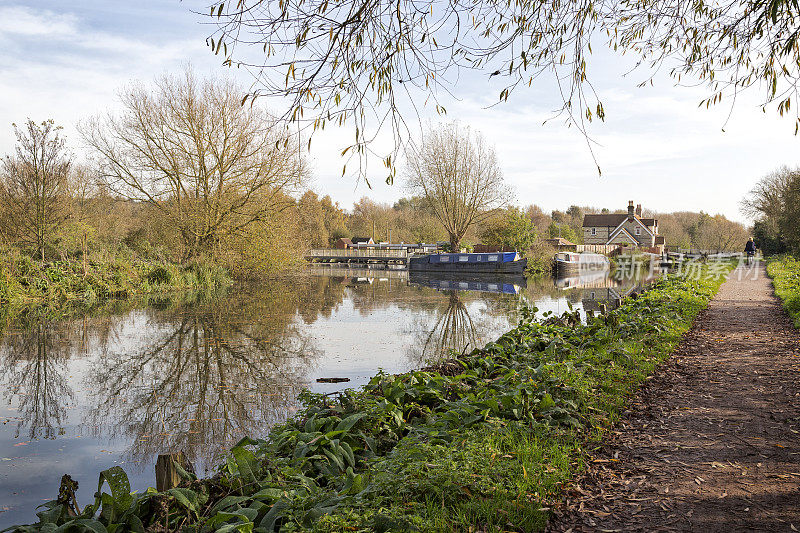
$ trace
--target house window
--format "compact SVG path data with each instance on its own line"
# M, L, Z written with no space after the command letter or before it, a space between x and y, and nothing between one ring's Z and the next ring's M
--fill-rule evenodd
M591 228L591 235L594 236L596 235L596 228L592 227L594 228Z
M640 235L640 227L636 227L635 230L635 235L638 236Z

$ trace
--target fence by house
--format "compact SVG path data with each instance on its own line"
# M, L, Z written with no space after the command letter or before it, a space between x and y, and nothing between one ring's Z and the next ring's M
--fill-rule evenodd
M607 255L615 251L621 247L618 245L605 245L585 244L576 245L576 252L585 252L598 253Z

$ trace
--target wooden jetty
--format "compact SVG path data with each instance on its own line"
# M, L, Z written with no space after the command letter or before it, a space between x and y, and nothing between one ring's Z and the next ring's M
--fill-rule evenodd
M304 258L311 263L342 263L369 264L374 263L386 265L387 267L396 266L407 266L409 258L413 256L413 253L409 253L407 249L385 249L371 247L367 248L325 249L310 249Z

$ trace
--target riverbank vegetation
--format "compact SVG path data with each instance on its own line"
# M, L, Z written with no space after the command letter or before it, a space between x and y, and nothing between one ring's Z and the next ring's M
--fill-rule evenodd
M599 438L618 418L628 397L676 345L695 317L717 290L722 277L663 279L637 298L626 300L619 308L581 323L577 312L537 321L528 310L517 327L483 348L432 367L399 375L377 374L363 390L349 390L336 395L303 395L305 407L286 423L273 428L267 440L243 439L220 465L214 478L199 480L187 472L182 485L167 491L132 494L123 470L117 466L101 473L98 500L80 510L65 489L59 499L45 505L38 524L20 530L37 531L69 524L99 530L288 531L424 531L478 528L489 531L541 529L547 520L547 508L582 465L585 447Z
M797 257L786 254L778 256L772 256L767 259L767 273L772 279L775 293L783 302L784 307L794 321L795 325L800 329L800 261Z
M0 307L9 307L13 312L25 306L44 306L52 309L70 307L80 310L93 307L102 301L110 298L125 299L135 296L174 291L189 290L212 291L231 284L231 279L223 269L212 264L197 262L191 262L180 265L164 261L147 261L139 259L133 254L108 256L101 254L90 254L80 259L66 258L43 262L36 260L14 248L7 247L0 250Z

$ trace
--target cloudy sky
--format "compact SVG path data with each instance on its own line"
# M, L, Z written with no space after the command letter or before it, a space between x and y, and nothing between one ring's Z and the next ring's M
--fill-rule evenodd
M483 75L471 75L459 80L456 98L442 98L449 116L481 132L496 148L506 179L516 188L516 204L540 204L545 210L563 209L573 204L624 209L630 199L654 211L701 210L746 222L737 205L758 178L782 165L796 166L800 161L792 119L780 119L775 112L761 113L757 93L742 96L728 121L730 108L724 105L708 111L697 106L705 91L695 87L677 87L669 80L657 77L655 87L636 88L647 72L627 73L632 66L620 57L599 51L590 64L590 73L605 107L606 121L592 126L591 135L603 176L599 176L583 137L557 120L541 125L555 106L552 88L546 85L516 92L507 103L494 107L500 85ZM193 0L160 0L0 1L0 154L11 152L14 145L12 122L52 118L63 127L77 154L81 149L74 125L83 118L115 108L117 91L133 80L147 80L190 63L200 74L226 73L204 42L212 30L195 11L206 12L206 3ZM352 177L341 178L342 161L338 154L352 136L351 132L329 130L314 140L310 157L314 171L313 188L348 207L363 195L382 202L392 202L405 193L400 185L386 186L377 165L371 188ZM245 86L252 81L240 70L237 75ZM426 110L435 121L433 110Z

